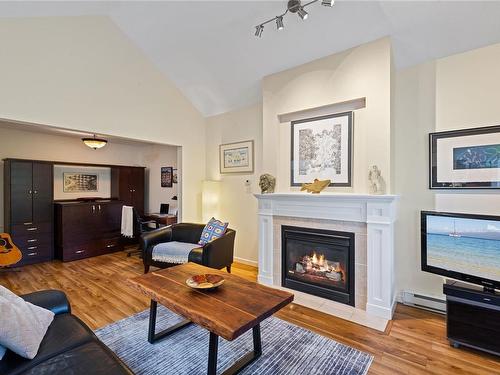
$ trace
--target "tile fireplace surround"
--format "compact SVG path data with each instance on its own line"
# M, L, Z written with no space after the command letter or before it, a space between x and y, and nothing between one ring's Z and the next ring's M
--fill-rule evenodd
M291 290L295 295L295 303L308 307L383 331L388 321L392 318L395 305L394 274L394 223L397 213L397 195L380 195L333 193L310 194L289 192L291 193L255 194L258 201L259 238L258 279L260 283L281 289L281 225L310 228L334 230L355 233L355 307L297 291Z

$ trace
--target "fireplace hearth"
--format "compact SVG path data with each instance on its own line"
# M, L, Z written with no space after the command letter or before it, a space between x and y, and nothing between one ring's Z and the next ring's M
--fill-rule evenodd
M354 233L287 226L282 226L282 286L339 302L354 306L354 244Z

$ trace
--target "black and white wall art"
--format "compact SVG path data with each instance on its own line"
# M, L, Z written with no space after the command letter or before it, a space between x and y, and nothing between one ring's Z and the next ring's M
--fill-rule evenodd
M316 179L323 180L330 179L332 183L328 186L351 186L351 164L352 142L353 112L336 114L291 122L291 186L299 186L303 183L309 183Z
M486 127L431 133L429 137L430 149L430 173L429 180L430 189L500 189L500 126Z

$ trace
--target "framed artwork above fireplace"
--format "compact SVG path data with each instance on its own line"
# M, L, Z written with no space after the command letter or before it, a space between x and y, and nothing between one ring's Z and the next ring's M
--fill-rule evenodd
M353 112L341 113L301 120L291 121L291 186L299 186L304 183L311 183L314 179L325 180L331 180L330 186L339 186L348 187L352 186L351 179L352 132L353 122Z

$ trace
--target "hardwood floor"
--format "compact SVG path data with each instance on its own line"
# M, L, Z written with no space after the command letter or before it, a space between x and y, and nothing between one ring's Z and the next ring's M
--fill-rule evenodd
M383 333L297 305L291 304L277 314L278 317L374 355L374 359L368 374L434 374L445 375L470 374L487 375L500 374L500 358L465 349L455 349L450 347L445 337L445 323L444 316L405 306L398 305L394 319ZM130 288L125 281L131 277L142 274L142 262L136 257L127 258L123 252L73 262L63 263L57 261L23 267L20 272L0 273L0 284L19 294L50 288L64 290L71 302L74 313L87 323L91 328L95 329L148 308L149 300ZM232 273L255 281L257 273L256 268L240 264L234 264Z

